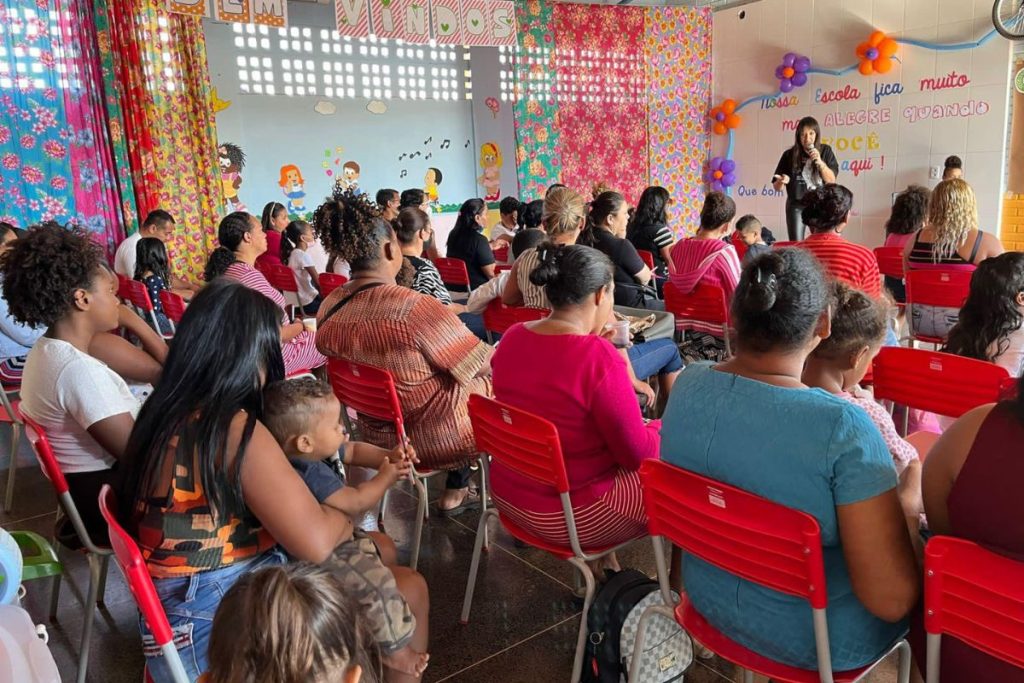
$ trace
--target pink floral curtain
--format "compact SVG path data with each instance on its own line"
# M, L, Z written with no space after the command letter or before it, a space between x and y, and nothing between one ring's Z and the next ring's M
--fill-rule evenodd
M624 194L629 202L637 201L648 181L648 115L644 33L646 9L637 7L597 7L590 5L556 3L554 9L556 62L562 169L560 181L588 196L593 185L602 183Z

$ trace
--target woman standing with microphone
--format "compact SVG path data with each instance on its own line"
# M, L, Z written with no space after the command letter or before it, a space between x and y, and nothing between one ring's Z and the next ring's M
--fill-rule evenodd
M801 216L804 196L810 191L831 183L835 183L839 169L838 162L830 146L821 144L821 134L818 122L812 117L805 117L799 121L796 132L794 146L782 154L772 179L773 188L780 192L784 186L787 192L786 209L786 218L789 241L803 240L805 228Z

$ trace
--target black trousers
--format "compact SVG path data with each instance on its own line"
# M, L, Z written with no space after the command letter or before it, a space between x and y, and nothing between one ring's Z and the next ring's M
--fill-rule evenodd
M785 207L786 211L786 221L789 241L800 241L804 239L805 233L805 226L802 219L802 213L803 205L798 201L791 199L787 199Z

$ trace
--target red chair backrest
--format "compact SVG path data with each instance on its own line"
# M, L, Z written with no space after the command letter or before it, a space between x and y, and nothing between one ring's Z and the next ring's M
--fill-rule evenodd
M159 296L165 314L173 323L178 324L184 314L186 306L184 298L174 292L165 289L160 291Z
M699 284L691 294L682 294L671 282L667 282L664 287L664 297L666 310L675 315L678 329L688 327L686 320L699 321L715 325L720 325L726 328L729 324L729 310L723 288L711 285Z
M878 247L873 250L881 275L899 279L903 279L905 275L904 271L903 252L903 247Z
M337 273L319 273L318 280L320 287L321 298L324 299L332 292L339 287L345 285L348 281L347 277L338 274Z
M800 245L800 241L777 241L771 246L775 249L794 247L798 247Z
M874 394L875 398L955 418L978 406L999 401L1004 387L1010 377L1006 369L989 362L928 350L897 347L883 347L873 363Z
M737 231L731 235L731 244L736 250L738 258L742 261L748 249L748 245L744 242L740 233Z
M641 467L640 472L650 534L666 537L683 550L725 571L755 583L808 601L814 609L824 609L828 603L819 523L813 516L661 461L647 459Z
M1024 563L991 552L970 541L946 536L936 536L927 543L925 550L925 631L931 634L949 634L984 653L1024 669Z
M478 451L489 454L493 460L529 479L550 486L560 494L569 492L569 484L557 429L551 422L532 414L474 393L469 399L468 410Z
M44 474L51 483L58 495L68 493L68 486L64 475L59 465L42 427L32 419L27 416L23 412L19 411L20 416L24 424L26 436L28 440Z
M465 262L460 259L454 258L436 258L434 263L438 270L442 280L445 285L455 285L468 287L470 283L468 272Z
M117 563L121 570L132 594L158 645L163 645L172 641L172 631L165 612L157 594L144 560L135 541L116 520L116 503L113 490L108 484L104 484L99 494L99 508L108 526L110 543Z
M130 297L131 297L128 283L132 282L131 278L129 278L117 273L118 286L117 297L124 301L130 301Z
M294 272L287 266L274 264L268 264L263 267L263 271L265 276L272 286L282 292L298 292L298 286L296 281Z
M371 366L337 358L328 358L327 367L331 385L336 396L342 404L362 415L393 423L399 439L404 441L405 435L404 421L402 410L392 376L388 371Z
M154 307L147 288L144 283L134 280L128 280L124 283L127 295L127 299L131 304L145 312L152 311Z
M906 305L917 304L961 309L969 293L972 272L963 271L935 270L909 270L906 274Z
M507 242L506 245L493 250L493 254L495 259L498 263L504 263L508 261L510 248Z
M526 322L543 319L551 312L545 309L516 306L512 307L504 305L500 299L494 299L488 305L483 314L484 329L496 333L504 333L513 325L520 322Z
M647 250L637 249L637 252L641 259L648 268L652 270L655 268L655 263L653 253Z

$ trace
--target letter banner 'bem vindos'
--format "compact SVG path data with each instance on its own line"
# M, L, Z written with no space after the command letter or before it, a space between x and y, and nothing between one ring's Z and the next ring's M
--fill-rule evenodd
M200 17L211 17L217 21L263 25L271 27L282 28L288 26L287 0L167 0L166 7L169 12ZM213 11L211 15L211 4Z

